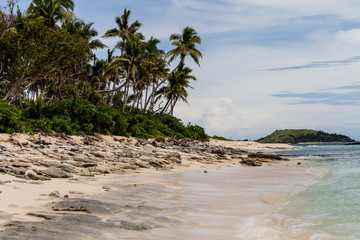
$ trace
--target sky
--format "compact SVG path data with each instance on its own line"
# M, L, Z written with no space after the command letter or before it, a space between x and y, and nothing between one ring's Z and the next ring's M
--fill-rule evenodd
M139 20L143 25L140 31L148 38L153 36L161 40L161 48L167 51L172 48L168 37L173 33L180 33L185 26L194 27L203 41L198 47L203 55L200 68L187 58L186 64L192 68L197 81L192 82L193 89L189 89L188 103L178 103L174 115L182 120L185 124L189 122L203 126L209 135L221 135L235 140L242 139L254 140L265 136L278 129L312 129L347 135L360 141L360 1L355 0L191 0L75 0L75 15L87 22L92 22L100 37L109 29L115 27L115 17L123 15L124 7L131 11L131 21ZM118 39L101 39L107 45L112 48ZM20 0L20 10L25 10L31 0ZM97 51L97 55L105 57L105 51Z

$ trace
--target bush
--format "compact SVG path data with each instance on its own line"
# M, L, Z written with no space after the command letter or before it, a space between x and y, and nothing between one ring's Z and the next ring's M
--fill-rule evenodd
M145 139L157 137L166 137L191 138L202 141L208 141L209 138L202 127L190 125L186 126L177 118L166 114L142 114L139 109L124 112L114 107L104 106L95 107L91 102L82 99L74 100L65 99L67 100L54 100L51 104L43 109L43 115L39 118L30 118L36 116L30 114L27 109L22 112L12 105L2 100L0 102L0 132L6 132L11 133L17 130L26 130L30 132L37 129L47 132L55 131L67 134L77 135L83 132L96 132L106 134L111 134L125 136L131 136ZM21 123L21 118L24 119L25 125Z
M181 138L187 137L191 137L191 135L187 128L184 126L180 119L177 119L177 118L170 115L165 114L161 115L157 115L162 124L167 125L172 131L174 136Z
M61 132L67 134L74 134L74 130L72 129L71 122L71 118L67 116L54 116L54 117L52 120L52 126L53 130L57 132Z
M190 132L190 133L194 139L201 141L209 141L209 137L205 132L204 128L201 127L197 125L192 125L188 124L187 128Z
M22 130L23 126L20 121L21 115L21 111L18 110L15 106L10 104L6 101L4 100L0 100L0 132L11 133Z
M46 118L40 118L38 119L29 119L27 122L27 127L31 132L34 129L40 129L44 131L45 132L51 132L53 128L51 119Z
M97 111L96 111L94 115L93 120L94 127L93 131L106 134L111 134L115 125L115 123L110 115L107 114L103 112Z

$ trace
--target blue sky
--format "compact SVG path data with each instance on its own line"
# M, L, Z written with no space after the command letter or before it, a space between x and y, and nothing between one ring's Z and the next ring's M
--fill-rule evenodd
M360 141L360 0L300 0L296 1L286 0L104 0L75 0L75 14L87 22L95 22L95 27L101 36L106 30L115 27L114 18L121 15L125 7L132 11L131 18L143 22L142 32L148 37L153 36L160 39L164 50L170 50L168 38L170 34L180 32L183 27L188 26L195 27L202 39L202 43L199 47L204 57L199 68L189 60L187 64L193 68L198 80L193 83L194 90L189 89L188 104L179 104L174 115L188 122L204 126L210 135L221 135L235 139L256 139L264 136L277 129L294 128L308 128L346 134ZM30 0L19 0L22 11L29 5ZM104 43L111 47L115 44L116 39L104 39ZM103 56L104 52L98 52L98 56Z

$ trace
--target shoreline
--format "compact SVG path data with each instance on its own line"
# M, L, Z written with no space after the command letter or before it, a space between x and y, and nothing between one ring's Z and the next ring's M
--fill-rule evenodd
M50 212L56 203L76 199L94 199L99 198L103 195L120 192L133 186L129 179L134 178L138 179L136 183L137 187L158 184L148 179L161 178L162 186L171 191L180 191L184 186L171 186L163 181L169 178L174 178L192 173L200 174L207 177L211 177L213 171L220 172L233 168L241 171L244 176L246 172L253 172L248 178L264 179L264 169L270 168L275 171L284 169L284 171L299 170L294 162L265 161L264 164L270 166L256 167L248 167L239 165L239 161L249 153L258 152L267 153L283 149L294 149L293 146L281 144L262 144L251 142L226 142L213 139L207 146L216 152L210 162L209 156L202 154L197 154L192 151L187 152L182 149L180 157L174 153L180 149L173 146L151 148L149 144L137 139L128 139L119 137L101 136L102 140L94 144L94 148L101 146L106 149L107 144L112 149L114 142L121 144L127 151L131 145L132 149L139 148L145 153L149 154L156 150L156 154L171 155L167 157L168 164L164 164L165 168L155 167L144 168L138 167L132 170L128 162L121 171L108 174L102 174L91 176L74 175L68 178L53 178L49 181L25 179L21 179L1 173L0 180L5 184L1 186L0 202L2 211L1 215L2 233L6 235L9 229L14 229L13 225L7 224L16 222L23 227L22 223L37 221L47 222L46 217L32 213L43 212L51 215L58 212ZM9 142L10 135L0 134L0 146L8 148L7 154L14 152L23 145L29 145L29 148L36 148L26 141L26 136L20 136L16 142ZM54 143L59 148L59 142L69 142L69 139L60 140L52 137L41 137L43 143ZM71 137L71 143L80 144L87 137ZM219 154L224 147L228 152L230 148L238 150L232 152L233 155ZM60 198L49 197L50 192L59 191ZM134 156L134 158L150 161L149 156ZM40 147L40 153L49 159L49 152L45 152ZM59 159L58 161L68 164L69 160ZM121 179L122 185L114 180ZM39 171L44 170L44 166L40 166ZM60 211L61 215L70 211ZM24 158L19 162L27 163ZM107 154L107 150L100 153ZM33 161L32 157L27 160ZM14 143L16 147L11 148ZM71 211L72 214L78 211ZM17 141L21 143L19 147ZM18 199L14 203L13 199ZM12 163L17 162L13 159ZM54 168L49 166L45 168Z

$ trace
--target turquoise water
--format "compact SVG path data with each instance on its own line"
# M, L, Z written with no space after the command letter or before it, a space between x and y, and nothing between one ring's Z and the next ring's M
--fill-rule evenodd
M328 145L312 146L310 145L294 151L284 152L287 154L294 156L299 159L303 160L304 164L314 171L312 173L320 173L318 182L310 186L305 190L291 197L287 204L281 208L274 211L272 214L277 222L282 225L289 235L295 239L360 239L360 145L347 146L343 145Z

